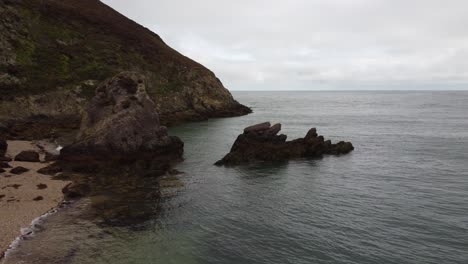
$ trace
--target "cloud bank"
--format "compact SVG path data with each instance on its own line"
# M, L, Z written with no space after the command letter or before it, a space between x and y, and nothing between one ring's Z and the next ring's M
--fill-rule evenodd
M236 1L216 0L141 0L137 1L119 0L103 0L110 6L160 35L166 43L183 54L196 60L214 71L230 90L264 90L393 89L468 89L468 4L466 0L293 0L286 1L272 0L240 0Z

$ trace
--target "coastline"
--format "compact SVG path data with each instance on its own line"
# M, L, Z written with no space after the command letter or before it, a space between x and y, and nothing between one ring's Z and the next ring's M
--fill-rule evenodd
M48 162L43 162L45 154L41 154L41 162L26 162L12 161L7 163L13 168L5 168L5 172L0 174L0 206L0 259L3 258L5 253L15 241L27 233L21 231L32 227L36 221L53 212L60 206L64 198L62 190L70 181L53 180L51 176L41 174L36 171L51 164ZM34 142L28 141L8 141L8 150L6 156L13 158L20 152L26 150L33 150L39 152L41 151ZM10 173L10 170L19 166L29 169L29 171L17 175Z

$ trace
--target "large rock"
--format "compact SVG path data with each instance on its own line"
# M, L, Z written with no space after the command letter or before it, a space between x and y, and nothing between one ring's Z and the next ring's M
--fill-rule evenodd
M61 150L60 159L64 161L76 161L93 162L97 161L114 162L144 160L151 160L156 167L164 166L173 161L181 159L183 152L183 143L179 138L168 135L167 128L161 125L155 105L146 92L144 76L133 72L123 72L101 84L96 90L96 94L84 114L78 136L74 144L65 147Z
M245 128L243 134L239 135L228 154L222 159L215 163L218 165L235 165L255 161L279 161L298 158L308 158L320 157L324 155L337 155L346 154L355 149L350 142L340 142L336 144L332 144L329 140L325 141L323 136L318 136L317 132L315 128L310 129L305 137L286 142L286 135L277 135L281 129L281 123L270 127L268 122Z

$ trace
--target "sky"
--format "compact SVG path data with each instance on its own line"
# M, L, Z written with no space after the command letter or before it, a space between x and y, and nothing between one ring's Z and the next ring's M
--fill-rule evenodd
M108 5L158 34L171 47L211 69L229 90L453 90L468 90L468 1L463 0L236 0L102 0Z

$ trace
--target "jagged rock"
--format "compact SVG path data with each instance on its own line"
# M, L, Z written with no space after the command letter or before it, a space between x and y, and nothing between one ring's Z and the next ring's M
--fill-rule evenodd
M23 151L17 155L15 157L15 161L32 162L40 162L39 155L40 154L35 151L30 150L26 151Z
M52 176L60 172L62 172L62 169L60 165L54 163L38 170L37 172L41 174L47 175L51 175Z
M317 132L315 128L309 130L305 138L301 138L290 141L286 141L286 135L277 135L281 129L280 123L269 128L270 123L266 122L258 125L251 126L245 129L243 134L239 135L232 147L230 152L222 159L215 163L217 165L235 165L255 161L279 161L297 158L320 157L324 155L337 155L346 154L355 149L350 142L340 142L336 144L332 144L329 140L325 141L323 136L318 136Z
M6 141L2 139L0 139L0 157L4 157L4 156L6 153L8 146L8 145Z
M153 165L161 168L174 161L181 159L183 152L183 142L177 137L167 135L167 128L160 125L159 118L154 102L149 97L146 92L144 76L133 72L124 72L104 82L96 89L96 93L83 117L81 127L77 138L74 144L64 147L60 153L60 160L65 161L92 163L97 161L114 162L144 160L152 161Z
M19 166L17 167L16 167L10 170L10 173L17 175L19 175L29 171L29 169Z

